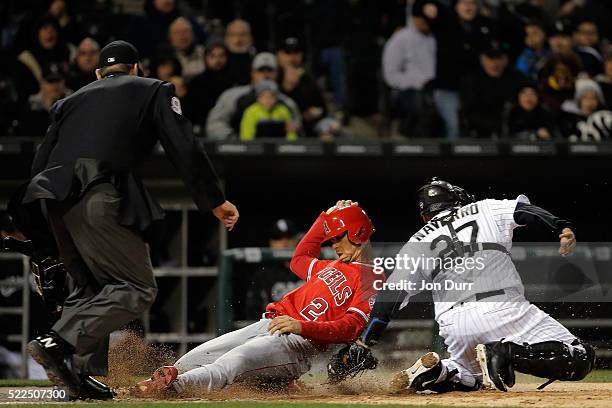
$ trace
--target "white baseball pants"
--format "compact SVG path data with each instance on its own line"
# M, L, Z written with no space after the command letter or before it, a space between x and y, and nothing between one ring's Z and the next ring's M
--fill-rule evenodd
M312 357L319 353L307 339L295 334L269 335L267 330L271 319L261 319L260 321L238 330L223 335L200 345L184 355L174 364L179 373L177 380L173 385L177 392L198 393L219 390L235 382L253 380L295 380L310 370Z

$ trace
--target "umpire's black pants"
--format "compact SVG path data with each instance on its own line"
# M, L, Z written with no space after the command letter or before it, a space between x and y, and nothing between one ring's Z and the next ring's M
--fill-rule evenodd
M65 302L62 315L52 329L75 348L74 365L77 373L85 375L106 375L108 371L108 348L109 334L142 314L154 301L157 291L147 246L139 234L118 224L118 213L121 197L111 183L101 183L90 188L79 201L72 205L47 202L48 218L62 258L74 286Z

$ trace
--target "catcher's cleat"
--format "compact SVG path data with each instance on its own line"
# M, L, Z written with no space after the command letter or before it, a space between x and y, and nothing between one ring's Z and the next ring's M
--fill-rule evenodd
M429 352L420 358L409 368L398 373L391 382L391 390L397 392L405 390L423 391L433 386L438 379L442 371L442 366L440 358L438 354L434 352Z
M483 374L482 384L484 388L497 389L501 391L507 392L509 387L514 386L514 371L510 363L510 358L502 341L477 345L476 350L477 358Z
M34 360L43 366L50 381L55 385L68 388L69 399L75 399L79 397L81 389L81 380L74 372L72 366L72 346L52 331L29 342L27 346L27 350Z
M176 381L178 374L176 367L172 366L163 366L154 371L150 379L148 379L137 383L138 390L144 394L156 394L163 393L170 390L172 383Z

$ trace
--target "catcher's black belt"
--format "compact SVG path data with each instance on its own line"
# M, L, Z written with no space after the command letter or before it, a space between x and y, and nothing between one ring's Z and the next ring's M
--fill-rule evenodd
M496 290L492 291L478 293L475 295L476 301L480 301L487 298L491 297L505 294L505 290L501 289L500 290Z
M475 301L481 301L488 298L495 296L502 295L506 293L505 290L501 289L499 290L489 291L485 292L481 292L474 295L475 299ZM451 309L455 308L455 307L464 305L464 304L469 301L463 301L457 303L450 308Z
M496 243L492 243L478 243L468 244L463 246L463 253L472 253L485 250L496 250L504 253L510 256L510 254L506 247L500 244Z

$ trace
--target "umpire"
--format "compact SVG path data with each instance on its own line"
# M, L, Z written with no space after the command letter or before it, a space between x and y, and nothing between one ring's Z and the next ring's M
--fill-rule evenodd
M182 115L180 103L171 84L159 80L139 77L138 53L134 46L124 41L113 41L102 49L100 56L100 66L96 71L97 80L55 104L51 111L51 124L33 162L32 177L22 201L26 205L38 205L46 216L57 243L58 248L74 286L65 302L62 315L49 332L28 343L28 350L35 360L44 366L51 381L57 385L68 387L71 398L83 398L82 391L83 378L89 375L104 376L108 371L108 348L109 334L142 314L154 301L157 290L147 247L142 234L152 222L163 218L163 211L146 190L136 172L136 166L149 154L158 140L190 190L197 206L203 212L211 210L231 231L239 216L236 207L225 199L214 170L206 155L195 144L190 122Z

